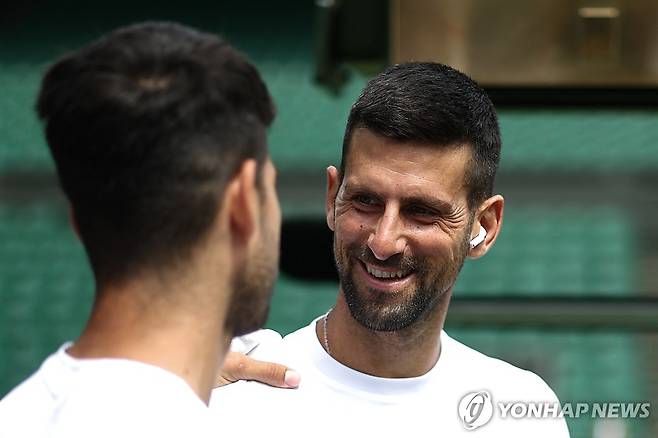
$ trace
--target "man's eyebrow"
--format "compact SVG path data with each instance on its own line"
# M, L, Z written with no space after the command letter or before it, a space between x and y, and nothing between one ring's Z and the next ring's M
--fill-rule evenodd
M421 196L415 195L413 196L406 196L401 199L401 203L404 205L421 205L430 207L438 210L442 212L449 212L454 211L456 207L451 203L447 201L438 198L427 196Z
M369 189L356 183L346 181L344 186L344 190L351 193L358 192L365 192L369 193L373 191Z

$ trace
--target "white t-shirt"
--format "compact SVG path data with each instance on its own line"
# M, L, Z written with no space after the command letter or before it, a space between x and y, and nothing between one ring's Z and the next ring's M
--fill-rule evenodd
M240 382L213 390L210 406L214 419L236 432L242 431L250 436L323 437L358 436L393 437L409 436L446 437L542 437L561 438L569 436L564 418L520 419L512 418L509 410L505 419L496 410L499 402L537 402L558 404L556 396L544 381L535 374L482 354L450 338L444 331L441 335L441 355L436 365L421 377L392 379L371 376L346 367L327 354L317 338L315 330L317 318L310 325L290 334L277 344L270 342L256 348L252 357L282 363L300 372L302 380L298 389L278 389L254 382ZM488 391L491 409L478 411L478 405L468 407L460 413L458 406L466 394ZM490 422L468 431L460 416L478 426L486 418L491 411ZM476 397L472 394L463 404Z
M64 351L72 344L67 343L44 361L39 370L0 401L0 437L113 437L219 437L211 429L217 422L210 423L208 408L183 379L161 368L135 361L120 359L75 359Z

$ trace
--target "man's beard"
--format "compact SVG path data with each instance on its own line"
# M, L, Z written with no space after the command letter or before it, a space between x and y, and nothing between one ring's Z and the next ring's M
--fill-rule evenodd
M447 297L447 293L453 286L465 260L468 249L468 232L456 250L454 258L438 266L433 266L427 260L397 255L383 261L377 259L368 247L355 245L348 247L343 261L338 253L337 243L334 236L334 255L340 283L346 302L354 319L363 326L372 330L389 332L402 330L431 315L433 310ZM354 280L354 271L357 259L373 265L385 266L405 271L412 269L416 278L416 289L411 292L407 291L386 292L369 294L359 288ZM394 298L395 303L390 303L391 298Z
M228 310L225 328L230 335L238 336L252 332L263 327L268 317L272 293L278 270L278 250L277 245L270 245L263 243L259 251L253 256L248 264L237 271L233 281L233 292Z

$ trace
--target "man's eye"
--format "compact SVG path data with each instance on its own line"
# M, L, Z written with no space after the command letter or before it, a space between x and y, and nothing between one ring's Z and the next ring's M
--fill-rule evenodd
M354 197L354 201L359 204L365 206L371 206L376 204L376 200L372 197L365 195L358 195Z
M436 216L436 212L430 209L418 206L413 206L408 209L408 212L413 215L417 216L421 216L430 217Z

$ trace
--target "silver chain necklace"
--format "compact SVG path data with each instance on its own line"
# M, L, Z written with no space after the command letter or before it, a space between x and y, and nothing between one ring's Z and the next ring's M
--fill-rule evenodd
M324 346L327 353L331 356L331 352L329 344L327 327L329 315L333 309L332 307L324 316L323 321L323 336Z

